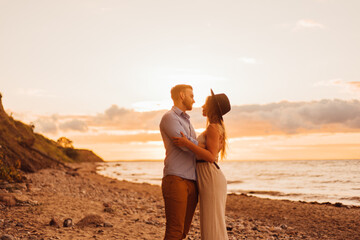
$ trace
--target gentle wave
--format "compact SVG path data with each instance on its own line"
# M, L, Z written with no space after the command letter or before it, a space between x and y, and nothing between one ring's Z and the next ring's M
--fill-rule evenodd
M302 196L302 194L297 193L293 193L287 194L282 192L272 191L250 191L248 192L247 193L247 194L262 195L275 196L279 196L283 197L286 196L291 197L298 196Z
M237 184L242 183L244 182L240 180L236 180L234 181L227 181L227 184Z
M277 199L284 199L300 201L316 202L329 202L333 203L340 202L347 205L360 205L360 201L358 196L360 196L360 177L360 160L325 160L321 161L229 161L220 162L220 166L227 179L228 187L228 192L239 194L244 193L256 196ZM148 183L157 185L161 185L163 162L127 162L108 162L99 164L98 171L101 174L118 179L141 183Z
M356 201L360 203L360 197L350 197L348 198L340 198L343 200L347 200Z

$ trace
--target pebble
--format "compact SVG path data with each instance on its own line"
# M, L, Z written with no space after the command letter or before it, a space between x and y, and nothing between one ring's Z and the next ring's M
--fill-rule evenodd
M104 212L113 213L116 211L112 208L110 207L105 207L104 210Z
M23 227L25 226L21 223L17 223L16 226L17 227Z
M115 216L121 218L113 225L105 222L101 222L91 225L101 227L96 229L78 228L77 223L75 228L71 229L61 228L48 228L53 233L45 239L62 239L70 232L76 234L84 233L88 234L87 239L91 239L94 234L94 238L101 239L106 233L106 239L155 239L160 239L165 228L165 213L162 197L156 198L119 187L114 187L114 192L118 191L116 197L109 194L99 186L89 184L83 189L75 184L75 187L68 194L77 197L82 196L81 192L94 195L100 209L96 208L96 211L101 210L108 212L116 209ZM255 219L250 219L233 215L227 215L226 220L229 240L236 239L236 240L245 239L301 239L302 235L299 233L292 233L289 238L289 233L291 226L284 225L286 218L282 219L282 223L277 222L275 226L267 226L266 224ZM198 210L194 217L194 219L191 230L187 239L190 240L200 239L200 229ZM114 226L120 228L126 227L127 224L137 226L129 229L128 235L133 235L133 238L129 238L119 233L114 234L117 236L108 236L113 232L117 232ZM46 184L55 186L61 193L61 189L67 187L67 182L55 180L54 183L50 182ZM49 193L53 190L48 187L43 189L38 188L40 193L35 192L35 196L41 196L41 192ZM139 229L154 235L149 238L144 238L140 236ZM32 192L36 191L39 185L35 181L34 185L30 187ZM80 182L79 178L73 178L66 174L68 181L76 181ZM61 227L63 219L54 219ZM35 239L42 239L43 235L37 234ZM37 227L28 225L24 220L19 220L26 223L26 228ZM11 224L6 224L12 228L17 223L16 221ZM19 239L27 239L28 236L23 235ZM74 239L86 239L77 235ZM111 215L103 212L104 216L108 217ZM0 218L0 227L2 227L2 221ZM31 195L24 193L24 197ZM72 227L74 223L70 218ZM19 235L14 235L18 240ZM17 230L25 231L25 229L18 229ZM29 232L29 235L36 235ZM46 219L51 219L51 215ZM61 175L58 172L56 176ZM54 236L56 233L59 237ZM87 190L95 188L94 190ZM73 216L75 221L75 215Z
M74 177L80 176L79 173L75 172L71 172L69 171L65 173L67 174Z
M4 203L5 206L15 206L17 202L15 197L13 195L7 194L0 194L0 202Z
M7 189L11 188L11 184L9 184L9 183L5 181L6 182L0 183L0 189Z
M68 218L64 220L63 225L65 227L72 227L73 226L72 219L70 218Z
M15 240L15 238L13 236L5 234L6 235L2 235L0 238L0 240Z
M60 239L60 238L56 236L52 236L51 238L50 236L50 240L55 239Z
M107 208L111 207L111 204L109 203L103 203L103 206Z
M60 227L60 225L57 219L53 218L52 218L49 224L50 226L59 227Z
M31 192L32 188L32 184L30 183L26 183L26 190L27 192Z
M282 228L280 227L274 227L270 228L270 231L274 232L278 232L282 231Z
M226 226L227 231L232 231L233 227L228 226L227 228Z
M287 225L283 224L280 226L282 229L287 229L288 228Z
M90 214L86 216L77 223L77 226L83 227L84 226L89 226L93 225L98 226L103 226L104 222L104 220L102 216L94 214Z
M104 223L104 227L113 227L113 225L109 223Z
M339 202L337 202L333 205L336 207L343 207L343 204Z
M13 193L22 195L20 194L22 194L22 191L17 189L15 189L10 191Z

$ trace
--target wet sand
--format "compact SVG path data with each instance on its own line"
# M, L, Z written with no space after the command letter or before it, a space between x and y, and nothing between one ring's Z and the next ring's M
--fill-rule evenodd
M163 238L165 227L165 218L163 201L160 187L147 184L141 184L119 181L96 174L96 163L69 164L73 170L65 169L45 169L36 173L26 174L27 184L13 184L1 183L0 188L0 237L6 234L16 239L147 239L151 240ZM360 239L360 208L347 206L265 199L243 195L236 195L230 194L227 200L227 222L229 239ZM198 208L193 221L192 228L187 239L200 239ZM63 227L64 220L69 218L68 223L72 222L72 226Z

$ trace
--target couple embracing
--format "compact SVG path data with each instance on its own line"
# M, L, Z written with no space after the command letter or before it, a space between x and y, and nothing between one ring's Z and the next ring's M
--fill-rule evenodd
M162 191L165 204L166 222L165 240L177 240L184 239L189 231L194 212L199 198L200 202L200 216L201 240L228 240L225 219L225 210L227 191L227 186L225 177L217 164L219 157L219 153L221 158L225 155L226 141L226 134L223 119L223 115L230 111L231 108L229 100L225 94L214 94L212 90L205 103L202 107L203 111L203 116L207 118L207 125L206 130L197 137L194 129L190 122L190 118L186 111L190 111L194 102L193 88L189 85L176 85L171 90L171 97L174 103L172 109L165 113L160 123L160 130L166 151L163 174L162 185Z

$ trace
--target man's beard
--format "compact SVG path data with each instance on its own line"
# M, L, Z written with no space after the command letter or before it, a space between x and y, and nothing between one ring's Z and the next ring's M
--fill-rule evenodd
M192 111L192 105L189 101L188 103L185 99L185 101L183 101L183 105L187 108L185 109L190 111L191 109Z

